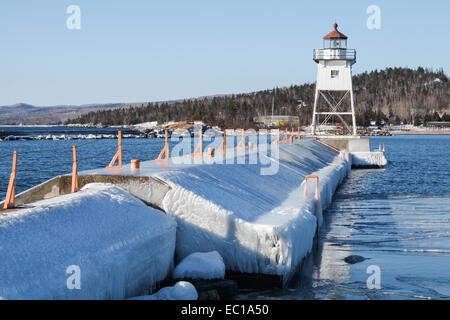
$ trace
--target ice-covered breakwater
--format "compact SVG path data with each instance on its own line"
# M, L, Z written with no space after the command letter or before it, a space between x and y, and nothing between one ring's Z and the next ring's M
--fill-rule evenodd
M272 155L259 155L259 161L251 164L256 152L248 152L227 157L225 162L233 164L201 163L185 164L183 157L170 158L167 163L143 162L140 169L133 170L126 166L119 173L123 175L132 175L152 177L165 184L166 188L160 191L157 184L147 188L136 188L134 192L146 201L152 203L152 198L159 198L157 205L178 222L176 250L177 262L195 252L207 252L216 250L223 257L227 270L249 273L277 275L287 279L311 249L316 230L322 221L322 210L331 202L334 191L346 176L351 167L351 157L347 154L338 152L316 141L310 140L302 140L292 144L281 144L276 157ZM309 175L317 175L319 179L320 200L316 202L314 180L309 180L309 194L305 197L305 177ZM107 169L85 171L81 174L90 175L120 174ZM262 174L268 163L272 163L276 169L266 174Z
M384 155L384 152L380 151L374 151L370 152L352 152L352 159L353 167L356 168L380 168L384 167L387 163L387 160Z
M260 165L237 164L231 165L200 165L187 167L182 170L169 170L155 175L171 187L163 201L163 209L170 215L176 218L178 224L176 252L179 260L196 251L203 252L217 250L224 259L227 269L244 273L257 273L284 276L289 276L311 249L317 226L322 223L322 210L331 202L334 191L347 175L351 165L344 155L314 141L303 141L298 144L280 146L279 159L271 159L278 162L278 171L272 175L262 175ZM309 195L304 197L305 179L307 175L319 175L320 202L316 203L314 196L315 187L313 181L309 182ZM250 160L247 154L245 164Z
M30 207L0 215L0 298L9 299L121 299L138 295L146 292L166 277L172 268L175 242L176 224L172 218L148 206L118 187L104 184L90 184L79 192L33 203Z
M59 196L64 188L62 179L53 179L36 188L35 192L42 192L41 197L52 196L56 198L35 202L26 208L8 212L0 217L0 297L15 299L75 299L80 298L97 299L130 297L138 295L169 275L172 270L174 251L177 263L192 253L217 251L222 257L227 270L280 276L286 281L305 256L311 251L315 234L322 221L322 211L332 200L332 194L351 169L351 157L312 140L301 140L291 144L281 144L275 153L258 153L255 149L244 153L228 154L223 164L208 163L206 155L203 164L189 155L182 157L171 157L168 162L142 161L140 169L131 169L128 164L119 170L99 169L79 173L79 181L88 185L78 193ZM81 290L70 290L70 272L81 271ZM92 183L113 175L120 176L117 180L128 192L116 186ZM318 175L320 199L316 201L314 180L309 180L308 192L305 196L305 178L309 175ZM144 200L149 204L162 209L166 214L159 212L137 200L132 195ZM185 159L194 160L191 164L183 163ZM104 179L114 183L114 179Z

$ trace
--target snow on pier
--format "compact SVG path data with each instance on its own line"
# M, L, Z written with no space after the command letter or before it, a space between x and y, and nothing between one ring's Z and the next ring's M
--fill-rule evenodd
M227 269L241 272L288 276L311 249L317 226L322 223L322 209L331 202L334 191L346 176L350 166L341 154L314 141L303 141L299 144L280 146L279 161L278 171L273 175L261 175L261 165L202 165L186 167L181 170L170 170L155 175L160 179L168 183L171 188L163 200L163 209L170 215L174 216L178 223L176 252L179 260L196 251L204 252L216 250L222 255ZM304 196L304 182L306 175L318 175L320 183L320 201L316 204L314 197L314 184L310 182L308 198Z
M280 276L284 280L289 279L301 261L311 251L316 230L322 224L322 211L332 200L332 195L351 168L351 155L336 151L314 140L301 140L291 144L280 144L279 152L267 154L246 150L245 154L227 154L224 163L208 163L206 154L203 162L194 160L192 156L172 157L166 162L145 161L137 170L125 164L122 169L98 169L79 173L79 179L85 186L81 191L28 204L26 208L10 211L0 217L0 298L15 299L118 299L136 296L152 290L156 283L171 274L174 262L174 251L177 262L194 253L217 251L222 258L227 270ZM47 197L46 189L52 190L48 196L54 196L54 190L65 191L63 179L53 179L27 192ZM81 273L81 289L69 290L67 284L69 276L66 272L70 266L78 266ZM314 179L308 180L309 193L305 195L305 177L310 175L318 176L320 198L316 200ZM102 179L117 185L92 183ZM135 197L155 207L162 209L165 213L149 207ZM186 159L195 162L182 164ZM107 179L114 176L121 179Z
M121 299L138 295L146 292L159 281L163 280L172 271L176 229L174 219L148 206L118 187L104 184L89 184L79 192L33 203L27 208L8 212L0 217L0 298L9 299Z
M258 273L288 277L311 249L316 230L322 221L322 210L331 202L334 191L346 176L351 167L351 158L313 140L303 140L290 145L280 144L279 157L259 156L259 161L255 164L250 164L253 153L247 151L245 155L232 155L233 164L182 164L186 160L182 157L169 159L168 163L159 163L152 161L142 162L140 169L130 169L129 164L118 171L103 169L87 171L80 174L95 175L116 174L152 177L171 187L165 189L163 200L157 205L169 215L175 217L178 224L176 250L176 256L178 261L195 252L207 252L216 250L223 257L227 270L238 271L244 273ZM305 180L306 175L318 175L320 183L320 201L316 202L314 198L315 189L314 181L310 180L308 198L304 196ZM269 163L276 164L277 170L268 175L262 174ZM157 187L147 188L151 192L158 192ZM147 195L144 200L151 202L152 195ZM227 163L231 158L227 155Z
M371 152L352 152L352 159L353 167L358 168L382 168L387 164L387 160L384 155L384 152L380 151L373 151Z

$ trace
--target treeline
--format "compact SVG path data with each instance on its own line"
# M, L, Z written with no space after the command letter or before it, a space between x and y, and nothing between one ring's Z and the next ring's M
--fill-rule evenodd
M119 109L90 112L75 119L71 119L66 122L71 123L114 125L128 125L152 121L164 122L171 121L192 121L201 120L209 125L217 125L223 128L247 128L256 127L253 118L257 116L268 116L272 114L272 101L274 97L274 115L298 115L302 124L310 124L311 120L315 90L315 84L302 84L289 87L244 94L210 97L199 99L192 99L168 103L151 103L137 107L128 107ZM440 117L438 112L449 108L449 92L448 79L442 69L435 71L420 67L416 70L405 68L389 68L379 71L366 72L353 77L353 83L355 95L355 108L358 125L368 126L373 121L396 124L405 123L419 124L428 121L449 120L450 115ZM299 109L298 104L299 99L303 100L305 105Z

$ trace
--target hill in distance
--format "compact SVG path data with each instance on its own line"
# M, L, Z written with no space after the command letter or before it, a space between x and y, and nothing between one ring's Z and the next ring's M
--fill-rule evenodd
M129 125L153 121L163 122L172 121L190 121L201 120L209 125L217 125L223 128L246 128L255 127L254 117L271 115L272 99L275 98L274 114L281 115L299 116L302 125L309 125L312 117L315 89L315 83L300 85L293 85L289 87L233 95L205 97L172 102L147 103L147 105L90 112L69 120L69 123L117 125ZM394 124L407 123L419 124L428 121L450 120L450 88L448 84L448 79L442 69L436 71L419 67L418 69L400 68L389 68L367 72L353 76L353 87L355 95L355 109L357 124L363 126L369 126L371 121L390 123ZM306 106L298 109L298 99L303 99ZM438 115L447 112L443 119ZM349 101L346 101L347 106L349 109ZM324 104L318 108L324 108Z
M0 106L0 124L19 125L41 125L79 123L79 124L128 125L152 121L164 122L171 121L188 121L201 120L210 125L233 128L241 127L245 128L256 127L252 118L271 114L273 96L275 99L274 114L283 115L299 116L302 124L310 124L315 88L314 82L301 85L294 85L287 87L233 95L216 95L189 99L147 103L128 103L90 104L78 106L64 105L44 107L21 103L9 106ZM405 68L390 68L361 73L353 77L357 123L366 127L372 121L394 123L411 123L418 124L428 121L450 120L450 90L448 79L443 70L434 71L420 67L416 70ZM302 99L307 106L298 109L298 99ZM443 119L437 115L447 112Z
M39 106L23 103L19 103L7 106L0 106L0 125L54 125L67 123L69 119L77 118L85 114L102 110L113 110L119 108L137 107L147 105L149 102L139 103L120 103L98 104L87 104L78 106L74 105ZM172 104L183 100L171 100L169 101L163 101L166 103ZM200 97L204 99L208 97ZM163 103L163 102L156 102L157 103Z
M28 125L40 125L61 124L71 118L77 117L90 112L107 109L121 108L133 106L138 104L123 103L109 104L92 104L77 106L68 105L48 106L49 107L42 106L38 106L22 103L18 103L10 106L0 106L0 124L15 125L21 124Z

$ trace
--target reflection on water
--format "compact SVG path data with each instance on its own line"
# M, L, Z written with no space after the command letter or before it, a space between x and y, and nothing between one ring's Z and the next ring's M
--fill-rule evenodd
M395 137L372 138L372 144L376 147L382 140L386 145L389 164L384 170L354 170L336 193L334 202L325 213L324 222L315 247L304 263L301 271L286 290L270 289L262 291L241 291L238 299L450 299L450 161L450 137L443 136ZM368 289L366 282L369 276L366 269L371 265L377 265L381 272L381 289ZM344 258L351 255L359 255L368 259L355 265L344 262Z
M244 292L238 298L247 299L399 299L450 299L450 197L427 197L413 198L409 197L380 200L337 200L328 211L315 248L304 264L298 278L294 279L287 290L270 290L254 292ZM381 270L381 290L368 290L366 283L368 276L367 267L371 265L378 265ZM359 255L368 259L353 265L345 263L344 258L350 255Z

